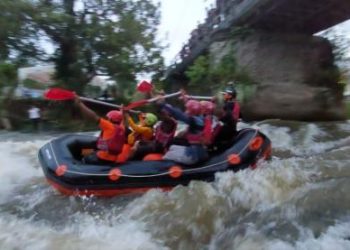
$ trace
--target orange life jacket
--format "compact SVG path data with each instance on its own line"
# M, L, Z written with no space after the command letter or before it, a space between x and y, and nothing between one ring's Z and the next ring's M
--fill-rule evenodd
M101 131L100 135L97 141L97 147L99 150L106 151L110 154L116 155L120 153L122 151L123 145L125 141L125 131L123 127L119 125L115 125L115 130L113 136L108 139L104 139L103 136L103 131Z

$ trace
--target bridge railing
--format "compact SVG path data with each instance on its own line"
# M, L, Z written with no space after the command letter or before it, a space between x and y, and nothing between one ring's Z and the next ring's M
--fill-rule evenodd
M174 72L181 72L201 54L202 54L217 37L216 34L223 32L229 29L234 25L243 23L245 20L262 6L271 1L272 0L237 0L233 1L227 0L219 2L223 5L215 8L219 8L215 16L206 19L205 23L200 25L201 30L197 32L193 32L193 34L187 43L183 46L182 50L178 53L172 61L170 66L166 69L165 76L166 78Z

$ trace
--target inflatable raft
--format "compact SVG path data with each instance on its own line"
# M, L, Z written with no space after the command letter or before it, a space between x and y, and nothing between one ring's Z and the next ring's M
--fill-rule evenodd
M39 151L38 155L41 166L48 181L52 186L65 195L83 195L112 196L133 193L137 193L144 192L153 188L159 188L164 190L168 190L177 185L187 185L191 180L213 181L215 177L215 173L223 171L237 171L248 168L255 168L259 162L270 158L271 154L271 142L264 134L257 130L248 128L240 131L231 146L226 150L213 156L208 160L199 164L190 166L167 160L149 161L131 161L121 164L99 165L88 165L81 162L81 150L84 148L91 148L96 141L96 137L76 134L67 135L54 139L43 146Z

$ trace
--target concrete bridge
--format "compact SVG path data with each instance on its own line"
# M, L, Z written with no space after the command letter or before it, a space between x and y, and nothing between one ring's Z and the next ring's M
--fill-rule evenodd
M256 83L254 93L249 97L244 96L244 101L242 108L245 118L255 120L273 118L299 120L332 120L345 119L345 107L343 101L342 89L338 81L338 73L335 65L331 46L328 40L312 35L344 21L350 19L350 0L216 0L216 6L208 11L205 22L192 31L190 39L177 56L174 62L167 70L165 77L172 88L178 88L178 84L186 84L187 79L184 73L197 57L207 52L215 63L226 54L233 52L239 69L247 73ZM242 27L252 30L248 36L243 39L232 38L232 29ZM212 83L202 83L208 85Z
M208 11L207 17L204 23L199 25L191 34L191 38L175 58L173 63L168 69L166 73L166 78L181 76L186 69L200 54L204 53L213 42L224 39L228 36L228 31L233 27L244 27L273 32L278 32L307 34L311 35L340 23L350 18L350 0L216 0L216 7Z

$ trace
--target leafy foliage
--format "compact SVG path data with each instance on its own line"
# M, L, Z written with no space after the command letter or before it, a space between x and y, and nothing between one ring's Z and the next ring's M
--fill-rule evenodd
M0 16L0 60L13 63L17 65L25 65L34 63L38 60L43 60L48 59L44 52L39 49L38 44L39 38L44 35L32 25L31 18L29 14L34 11L32 7L33 1L23 0L14 1L10 0L0 0L0 6L2 13Z
M199 56L195 61L193 65L189 67L189 69L185 72L186 76L190 79L189 86L197 87L201 86L202 87L201 85L211 81L212 75L210 71L210 66L209 61L207 56Z
M1 64L0 65L0 87L5 86L11 85L15 83L17 76L17 70L14 64L3 63Z
M239 68L233 53L231 52L224 56L221 60L217 65L211 65L209 56L205 55L198 57L194 63L185 73L189 80L189 87L198 93L209 94L216 92L221 88L222 88L229 82L233 81L243 85L250 85L254 83L247 73L242 69Z
M17 69L15 65L7 63L1 63L0 66L0 94L1 92L0 99L0 111L4 117L4 111L2 110L5 103L6 102L10 99L16 87L17 79Z
M34 80L30 79L25 79L22 83L24 87L36 89L40 89L44 90L48 87L43 84Z
M55 62L56 68L56 77L62 86L74 89L79 93L83 92L87 83L97 74L106 74L119 83L122 82L122 89L130 88L130 83L134 81L137 72L155 72L162 69L163 63L161 56L161 48L157 42L155 36L159 18L158 6L150 0L50 0L2 0L0 4L2 11L0 22L0 59L7 60L19 61L23 64L34 60ZM55 53L50 54L43 48L42 44L50 44Z

